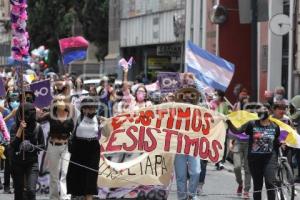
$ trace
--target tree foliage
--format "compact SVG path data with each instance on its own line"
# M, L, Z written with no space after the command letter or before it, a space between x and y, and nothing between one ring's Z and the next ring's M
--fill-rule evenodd
M89 41L94 43L98 48L98 52L97 50L96 57L100 60L104 60L105 55L107 54L108 42L108 10L109 0L77 0L75 3L75 9L79 21L83 27L83 34Z
M49 58L49 66L54 68L56 72L58 69L58 62L61 57L59 46L58 39L72 36L72 28L76 19L82 24L84 36L89 41L94 43L98 48L97 57L99 60L104 58L107 53L108 33L108 0L28 0L28 30L30 35L31 49L36 48L43 45L50 49Z

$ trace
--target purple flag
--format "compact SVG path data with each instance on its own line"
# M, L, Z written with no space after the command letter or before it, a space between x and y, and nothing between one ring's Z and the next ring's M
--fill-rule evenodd
M240 140L242 142L247 142L249 140L249 136L244 133L236 134L234 134L230 129L227 133L227 135L231 138Z
M30 88L32 92L33 91L36 97L35 100L34 104L39 108L43 108L49 106L52 100L52 97L50 87L50 80L44 80L46 81L42 81L30 84Z
M163 93L175 92L176 90L180 89L181 85L180 80L180 74L176 72L160 72L158 75L158 79L161 91Z
M6 96L6 92L3 79L1 77L0 80L0 97L5 97Z

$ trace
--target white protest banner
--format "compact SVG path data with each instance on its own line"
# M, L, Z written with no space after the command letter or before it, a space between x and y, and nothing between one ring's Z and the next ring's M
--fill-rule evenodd
M224 116L215 112L199 106L182 103L167 103L146 108L130 113L125 113L109 119L105 123L102 132L108 137L102 137L101 144L101 152L105 153L124 152L132 153L143 152L152 152L156 154L168 153L179 154L183 154L202 157L200 159L209 160L212 162L217 162L222 159L223 154L226 131L225 127Z
M115 171L103 156L101 157L100 162L98 181L98 187L102 188L103 187L113 188L120 187L128 188L129 187L143 185L161 185L168 186L170 183L173 171L174 155L170 154L165 154L157 155L149 155L145 157L142 161L130 167L120 171ZM114 163L114 165L121 164L123 163Z

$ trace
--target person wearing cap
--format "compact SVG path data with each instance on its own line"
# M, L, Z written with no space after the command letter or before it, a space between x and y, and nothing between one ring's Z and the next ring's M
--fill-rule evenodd
M263 181L265 181L267 192L268 200L275 200L276 176L277 169L278 163L278 154L280 146L279 136L280 134L280 130L278 125L274 123L269 119L270 113L270 108L269 104L262 105L257 103L256 109L257 115L258 113L259 120L251 121L244 125L240 128L236 128L229 120L228 125L232 132L236 134L244 133L249 135L248 146L248 162L253 181L254 191L253 196L254 200L261 200L261 193L263 186Z
M86 200L92 200L94 195L98 194L97 186L97 182L99 166L100 156L100 145L98 140L100 136L98 119L96 114L98 105L97 101L89 96L84 98L81 102L80 109L80 116L78 119L75 129L73 133L72 144L71 158L70 159L71 162L68 169L67 178L67 188L68 194L71 194L73 198L73 196L84 196ZM87 167L90 169L83 168L77 165L72 164L73 162Z
M194 157L189 155L177 154L175 157L174 165L175 169L177 188L177 195L179 200L184 200L189 199L196 200L198 199L197 194L197 189L199 182L200 174L201 170L200 157ZM199 103L200 98L200 94L194 86L190 85L189 87L183 88L179 90L175 93L175 102L179 102L184 103L196 105ZM189 182L187 176L189 173Z
M50 111L42 114L38 117L38 122L43 122L48 121L50 125L49 135L48 152L49 165L50 179L50 200L58 200L62 199L64 200L72 198L67 194L66 179L67 170L68 168L70 155L68 151L68 140L74 128L74 121L72 118L73 114L72 112L73 110L66 96L62 94L55 96L50 106Z
M293 123L293 125L296 129L299 135L300 133L300 95L295 95L291 100L289 106L290 117ZM295 149L296 159L298 167L298 175L295 179L296 184L297 183L300 183L300 149Z

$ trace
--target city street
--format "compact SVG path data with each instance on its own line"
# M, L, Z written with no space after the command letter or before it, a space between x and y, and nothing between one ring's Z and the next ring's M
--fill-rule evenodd
M227 200L234 199L241 199L241 198L235 195L237 185L236 184L234 175L232 171L232 165L229 164L225 166L226 170L221 171L217 171L213 165L208 165L207 172L206 184L204 186L204 195L199 197L200 199L201 200L220 200L225 199L223 200L229 199ZM173 182L170 194L168 199L171 200L175 200L177 199L176 192L176 183L174 180ZM1 191L0 195L0 199L3 200L13 200L13 195L4 194ZM49 199L46 195L40 195L36 198L39 200L44 200ZM298 194L300 194L300 184L297 184L296 187ZM266 196L264 191L263 194L265 200ZM3 175L3 173L1 173L1 178Z

